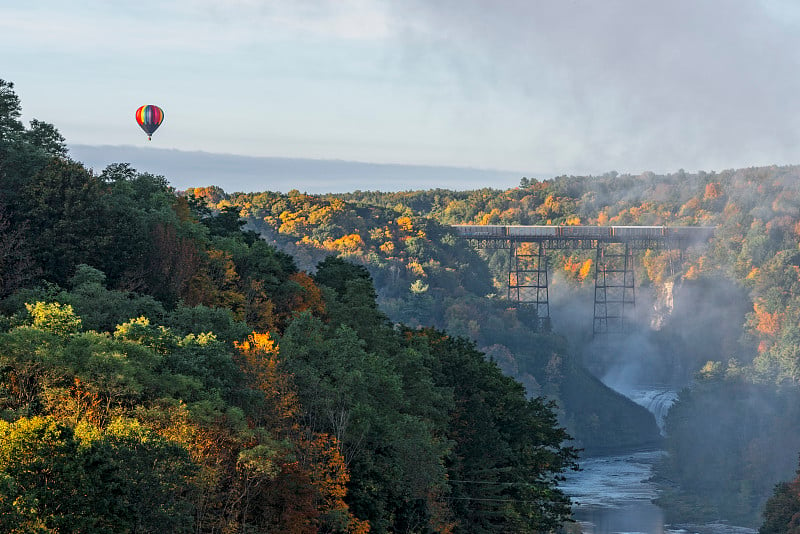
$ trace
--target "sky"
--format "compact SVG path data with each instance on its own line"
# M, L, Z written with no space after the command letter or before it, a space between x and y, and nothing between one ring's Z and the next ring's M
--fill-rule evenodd
M516 175L545 178L557 175L711 170L800 162L800 2L789 0L375 0L81 0L4 0L0 5L0 78L13 82L23 105L23 121L34 118L55 124L70 144L125 146L273 158L303 158L423 166L465 167L508 171ZM145 103L163 107L166 120L150 142L134 122L134 110Z

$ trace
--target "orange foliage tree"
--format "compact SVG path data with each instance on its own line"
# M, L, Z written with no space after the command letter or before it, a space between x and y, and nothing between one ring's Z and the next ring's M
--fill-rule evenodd
M197 275L201 268L202 257L196 242L190 238L179 235L174 225L159 223L152 228L151 239L153 250L150 262L144 268L142 287L135 283L129 288L136 290L147 289L150 293L166 302L173 302L184 295L191 279Z
M323 296L320 289L306 272L300 271L289 276L290 280L296 283L302 290L293 294L293 299L291 309L297 312L309 311L316 315L323 315L325 312L325 305Z
M783 314L777 311L773 313L768 312L763 304L756 302L753 305L754 309L753 320L753 325L758 332L767 336L775 336L780 330Z
M347 491L346 486L350 476L341 453L339 441L330 435L313 432L299 424L300 405L290 376L281 369L278 345L268 333L263 334L254 332L245 341L236 344L239 351L238 360L252 387L264 395L264 403L258 412L253 414L253 423L272 430L274 437L291 442L291 453L275 459L279 472L270 488L263 488L262 503L271 503L282 512L272 518L272 523L280 532L295 533L334 532L365 533L369 531L369 524L354 517L344 501Z

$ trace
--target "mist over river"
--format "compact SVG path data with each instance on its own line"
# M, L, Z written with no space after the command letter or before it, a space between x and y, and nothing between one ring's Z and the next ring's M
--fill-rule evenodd
M756 530L727 524L724 520L702 525L677 523L665 525L665 515L662 509L652 502L659 496L659 488L651 479L653 475L653 466L667 453L662 450L647 450L607 456L587 457L580 460L581 471L569 474L560 486L573 500L573 516L585 534L637 533L654 534L679 533L716 534L756 534ZM670 406L677 396L676 392L663 387L635 388L621 392L653 412L663 433L663 420Z

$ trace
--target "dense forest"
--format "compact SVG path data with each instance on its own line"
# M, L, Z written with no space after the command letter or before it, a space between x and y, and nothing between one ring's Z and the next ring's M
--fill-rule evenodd
M373 277L363 265L331 252L321 255L312 268L245 229L238 213L176 192L163 177L139 172L120 162L98 173L69 158L64 139L54 126L34 119L27 127L20 121L21 105L11 83L0 80L0 530L8 533L143 532L330 532L538 532L556 529L570 516L570 501L556 486L564 472L576 468L577 450L558 420L557 406L543 395L532 396L463 335L419 322L394 322L380 309Z
M580 363L564 337L541 327L534 310L511 303L503 297L505 291L499 279L508 259L508 251L498 251L488 260L455 238L448 228L426 214L416 214L406 206L393 202L390 208L376 202L307 195L294 191L287 193L226 194L216 186L186 190L188 198L201 200L220 212L237 213L248 222L248 227L282 250L292 255L301 266L310 269L331 253L366 266L375 281L380 307L392 320L412 327L431 326L470 339L508 374L523 383L531 396L544 395L558 403L561 419L580 447L591 453L653 445L661 439L652 414L606 386ZM572 277L586 277L586 265L591 266L591 260L572 265Z
M621 409L613 394L587 376L586 368L606 381L646 379L682 390L666 421L665 447L669 454L656 475L664 488L660 502L670 519L707 521L722 518L744 525L775 524L777 495L764 510L771 494L783 495L798 482L776 484L792 477L800 444L800 168L775 166L715 172L627 175L615 173L589 177L562 176L543 181L523 178L519 186L510 190L367 192L314 196L298 192L227 193L216 187L193 188L185 193L219 210L240 214L252 229L308 267L330 252L366 266L376 282L380 305L392 320L413 326L432 325L471 339L506 372L520 380L531 394L558 400L560 420L588 451L647 441L646 422L630 424L638 432L628 437L605 408ZM565 296L553 304L552 332L539 330L529 311L505 299L510 258L507 251L471 250L447 229L448 224L704 225L717 228L712 242L686 251L648 250L636 255L638 308L652 310L639 316L638 328L627 337L602 346L591 339L591 310L579 303L591 299L593 253L551 250L549 260L554 277L551 291ZM800 508L783 498L781 513L791 518ZM625 409L623 419L630 422L635 412Z

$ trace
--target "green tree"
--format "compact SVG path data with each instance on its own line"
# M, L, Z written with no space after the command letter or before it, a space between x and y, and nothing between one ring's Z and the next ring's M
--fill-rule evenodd
M0 298L6 297L15 291L21 288L38 274L30 254L29 245L26 240L26 225L13 225L9 212L0 199Z
M451 337L431 329L408 333L416 346L433 354L433 382L439 387L453 389L454 405L450 415L448 436L455 444L447 463L453 507L459 522L456 532L537 532L555 529L571 515L569 498L558 489L557 485L566 471L577 468L577 449L566 444L571 438L558 424L554 404L539 398L527 399L523 386L509 377L504 376L496 364L490 362L467 340Z
M41 418L20 419L15 423L0 422L0 477L14 482L3 487L7 493L1 497L2 501L12 503L22 524L14 525L19 528L26 524L42 523L55 532L96 531L98 519L88 512L95 507L101 514L105 511L96 508L98 504L83 496L95 492L89 486L78 444L71 429L53 420ZM113 532L110 530L98 529L102 532Z
M48 123L33 119L30 124L30 128L26 132L25 139L31 144L52 156L63 158L67 158L67 148L65 143L65 139L53 125Z
M107 232L109 216L103 198L106 193L100 181L94 177L79 163L54 158L42 169L33 176L20 194L18 211L29 221L27 239L32 247L34 257L48 279L64 285L72 274L75 265L82 263L96 263L95 255L106 249L109 241L114 238Z
M38 417L9 423L0 420L0 482L0 505L11 509L11 515L0 520L12 530L26 531L79 532L115 533L122 532L191 532L193 515L191 475L195 472L186 452L178 447L125 423L114 424L105 432L83 427L79 432L51 418Z
M0 141L4 142L8 142L16 135L22 132L25 129L19 119L21 115L21 105L19 97L14 91L14 84L4 80L0 80Z
M179 533L195 532L195 501L198 489L194 478L198 471L197 467L191 460L187 451L177 444L165 440L132 420L116 419L97 439L90 428L79 435L84 446L88 443L92 445L84 454L88 465L86 470L94 495L93 502L105 502L110 509L109 516L120 518L113 532L126 531L148 533L170 532Z
M149 295L143 295L127 291L118 291L107 289L105 273L86 264L79 264L75 269L75 274L68 280L72 290L59 292L53 297L56 301L70 305L81 318L84 329L102 332L113 331L115 326L137 317L145 316L155 321L162 321L166 314L163 305Z
M399 527L391 518L403 515L412 503L425 498L430 478L436 478L441 469L436 452L425 424L417 418L403 411L407 401L404 397L400 378L389 360L365 351L364 343L351 328L343 325L330 332L321 321L304 313L290 323L280 342L281 352L298 388L298 397L304 409L303 418L305 426L316 432L331 434L341 443L343 458L353 474L348 489L348 502L357 517L368 519L374 532L387 532ZM425 474L422 479L411 475L418 470ZM407 456L401 453L413 451L417 454Z

